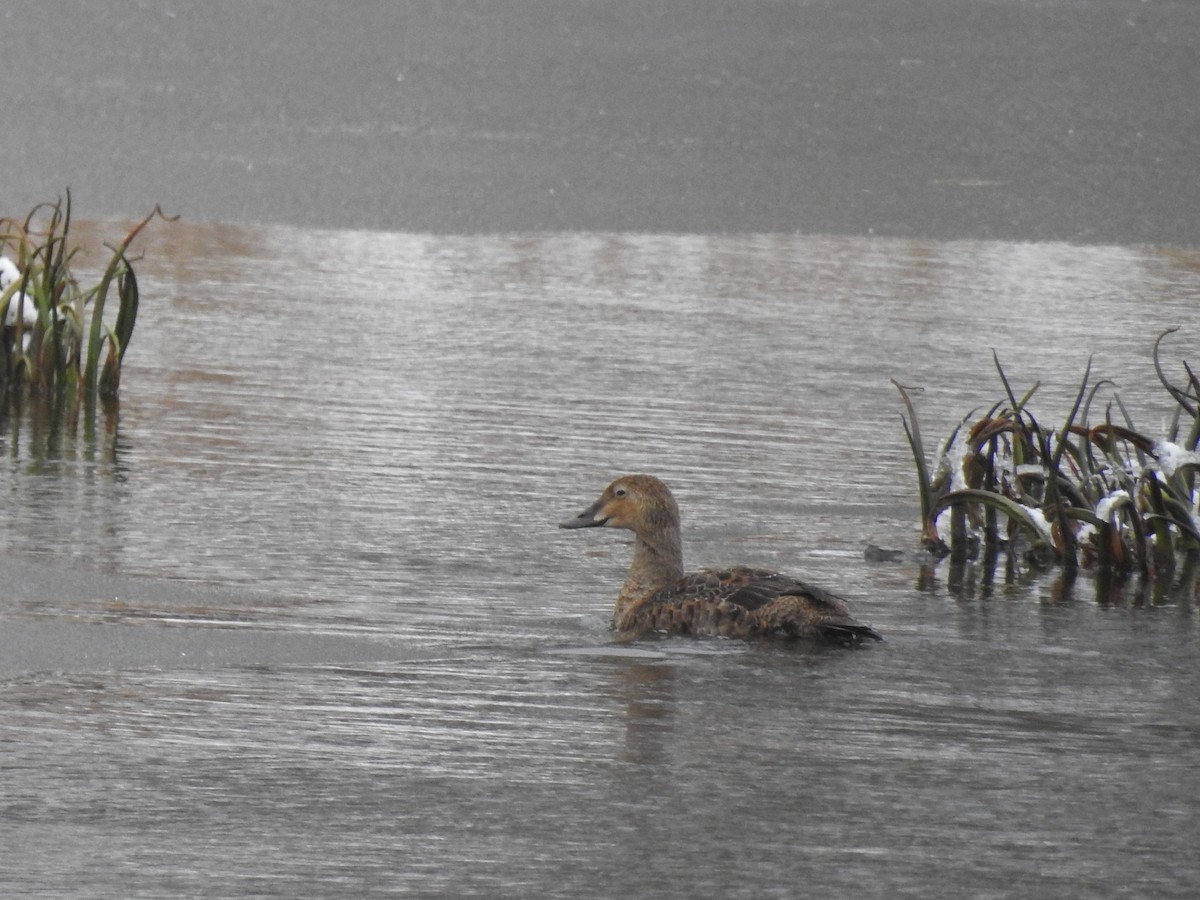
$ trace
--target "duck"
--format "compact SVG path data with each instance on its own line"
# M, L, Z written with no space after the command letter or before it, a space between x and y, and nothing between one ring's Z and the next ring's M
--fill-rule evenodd
M581 513L560 523L562 529L603 527L630 530L635 536L632 562L614 605L613 628L625 641L649 634L801 639L854 647L884 638L872 628L854 619L844 599L799 579L770 570L747 567L709 568L690 573L684 572L679 508L668 486L655 476L636 474L619 477L606 486L599 498Z

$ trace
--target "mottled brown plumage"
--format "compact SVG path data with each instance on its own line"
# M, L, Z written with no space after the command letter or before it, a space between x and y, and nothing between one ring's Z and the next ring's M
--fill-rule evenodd
M615 527L635 532L634 554L627 576L615 603L614 627L624 638L650 632L704 636L768 637L773 636L827 640L852 646L866 638L883 640L877 632L853 619L844 600L800 580L770 571L749 568L707 569L687 574L683 572L679 510L671 493L662 481L646 474L620 477L607 487L596 502L578 516L560 524L562 528Z

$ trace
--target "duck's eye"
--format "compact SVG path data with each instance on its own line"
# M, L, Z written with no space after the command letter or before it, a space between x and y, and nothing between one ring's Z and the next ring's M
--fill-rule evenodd
M627 489L624 487L618 487L614 489L614 496L619 497L624 497L627 493Z

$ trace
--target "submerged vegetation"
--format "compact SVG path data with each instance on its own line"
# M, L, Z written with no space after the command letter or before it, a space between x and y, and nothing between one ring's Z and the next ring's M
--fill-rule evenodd
M1153 364L1159 380L1176 405L1168 434L1154 439L1137 429L1128 410L1117 395L1104 408L1102 421L1092 421L1093 406L1104 379L1093 384L1090 360L1068 416L1058 430L1043 428L1029 406L1038 384L1018 398L993 353L1005 396L982 415L968 414L941 445L931 467L928 463L909 389L895 382L908 413L902 417L915 462L920 496L923 545L935 555L960 561L982 557L987 572L994 569L1003 551L1009 569L1058 565L1070 576L1083 567L1094 568L1102 579L1141 577L1161 588L1176 584L1192 590L1200 563L1200 452L1200 379L1185 360L1181 385L1171 381L1160 362L1160 346L1175 327L1160 333L1153 346Z
M138 311L139 289L129 252L130 244L155 217L167 218L158 207L136 225L111 249L111 255L96 285L83 287L71 269L80 248L70 246L71 206L69 191L65 201L37 205L22 221L0 218L0 309L3 313L3 334L0 343L0 394L8 402L29 392L44 397L83 399L86 403L115 400L119 388L122 359L130 343ZM115 303L116 311L105 319L106 308Z

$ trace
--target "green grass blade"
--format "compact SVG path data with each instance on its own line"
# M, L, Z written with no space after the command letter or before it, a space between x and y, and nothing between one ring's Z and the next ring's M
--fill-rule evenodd
M1171 326L1160 333L1153 344L1152 357L1154 367L1160 382L1177 403L1186 410L1191 417L1198 417L1197 408L1189 402L1190 398L1186 392L1174 386L1166 376L1162 368L1160 358L1160 344L1166 336L1179 330L1180 326Z
M93 302L92 319L90 324L84 380L89 389L95 390L98 385L97 379L104 329L102 318L109 288L114 278L118 277L118 271L127 263L126 254L131 243L150 221L157 216L171 221L175 220L162 213L161 207L157 206L152 212L131 230L114 250L113 254L95 291ZM132 322L128 325L132 332Z
M992 506L1026 531L1034 541L1035 545L1044 545L1053 547L1052 537L1043 528L1030 509L1004 496L979 489L966 488L951 492L941 497L934 503L933 512L935 516L944 509L957 505L975 502Z
M118 284L120 303L118 315L115 325L114 332L118 350L118 361L122 360L131 339L138 311L139 295L138 283L132 265L126 260L124 273L120 278Z
M931 480L916 413L908 392L912 388L907 388L892 378L891 381L901 394L903 403L908 411L908 417L901 416L903 427L912 452L917 473L919 500L921 511L922 527L928 538L932 521L932 499Z

